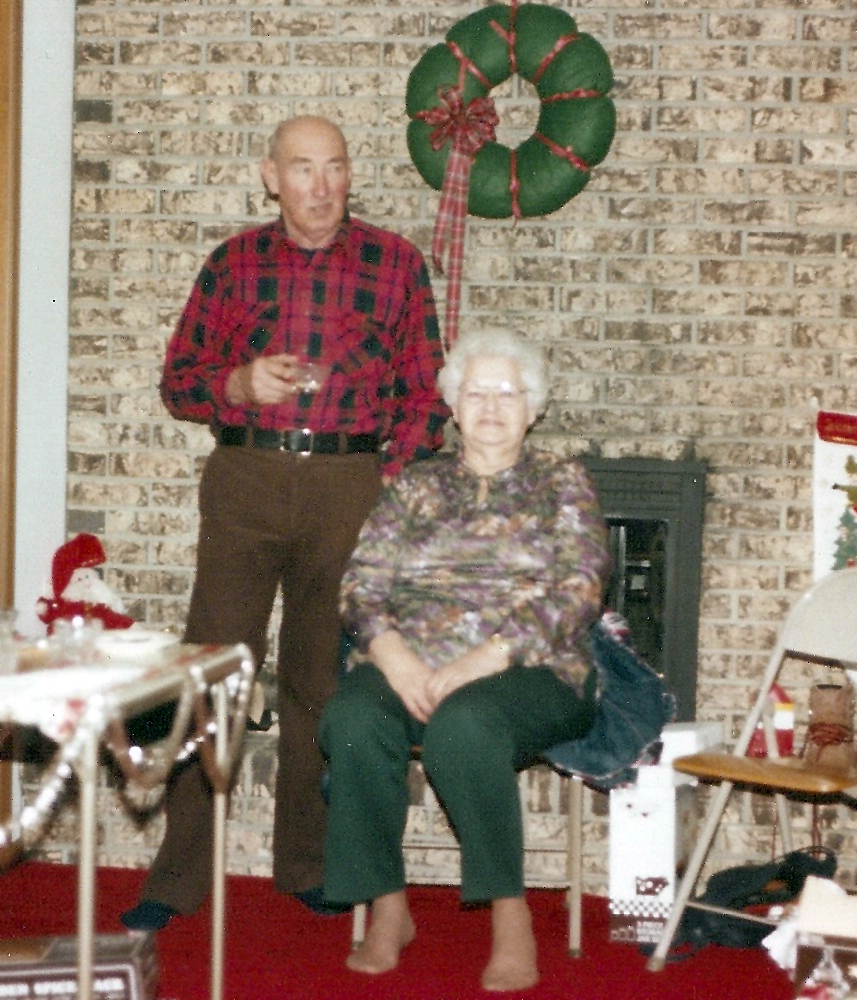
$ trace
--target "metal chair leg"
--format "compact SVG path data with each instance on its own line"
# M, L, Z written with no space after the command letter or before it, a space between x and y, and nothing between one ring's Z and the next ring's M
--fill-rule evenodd
M567 868L569 883L567 894L567 902L569 914L569 925L568 929L569 953L570 957L579 957L582 953L582 845L583 807L583 780L574 774L571 779L568 821Z

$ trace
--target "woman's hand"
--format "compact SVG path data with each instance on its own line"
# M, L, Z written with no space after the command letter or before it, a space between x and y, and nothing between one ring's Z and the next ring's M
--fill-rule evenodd
M426 723L435 706L428 692L428 684L434 673L426 663L412 652L398 632L390 631L377 636L369 645L369 653L371 661L384 675L389 684L400 698L411 715L422 723Z
M501 672L508 668L510 661L509 651L503 643L489 640L478 646L433 672L427 683L427 691L430 698L432 712L447 697L461 687L475 680Z

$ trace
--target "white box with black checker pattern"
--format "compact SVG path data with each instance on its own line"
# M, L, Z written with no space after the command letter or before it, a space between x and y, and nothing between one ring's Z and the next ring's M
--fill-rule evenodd
M697 825L696 791L694 779L674 771L670 763L676 757L706 749L722 743L722 725L718 723L677 723L665 728L661 764L639 768L636 785L610 791L609 895L611 940L645 944L657 942L673 901L678 877L692 846Z

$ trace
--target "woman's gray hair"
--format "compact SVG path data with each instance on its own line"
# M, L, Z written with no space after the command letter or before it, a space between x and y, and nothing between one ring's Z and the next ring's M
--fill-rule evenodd
M491 328L462 334L447 354L445 363L437 378L438 387L448 405L455 407L468 361L475 358L488 357L502 357L510 359L517 365L530 404L536 413L540 413L545 407L548 389L547 361L541 348L513 332L503 328Z

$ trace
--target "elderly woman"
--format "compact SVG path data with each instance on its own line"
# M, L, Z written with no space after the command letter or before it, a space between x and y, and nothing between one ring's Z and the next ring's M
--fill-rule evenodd
M538 981L536 948L523 881L523 834L516 772L547 747L584 736L593 722L597 687L586 643L589 626L600 614L608 560L605 525L593 486L580 464L523 447L526 434L546 402L546 364L538 348L502 329L462 336L450 352L438 383L461 431L458 451L410 466L384 493L365 526L343 582L341 608L358 652L322 720L322 743L330 762L330 798L325 869L325 899L336 904L372 900L372 919L364 944L347 958L348 967L369 974L391 970L416 932L406 899L402 841L408 808L407 773L411 745L420 744L425 769L461 844L461 896L464 901L491 901L493 946L481 983L486 990L525 989Z

